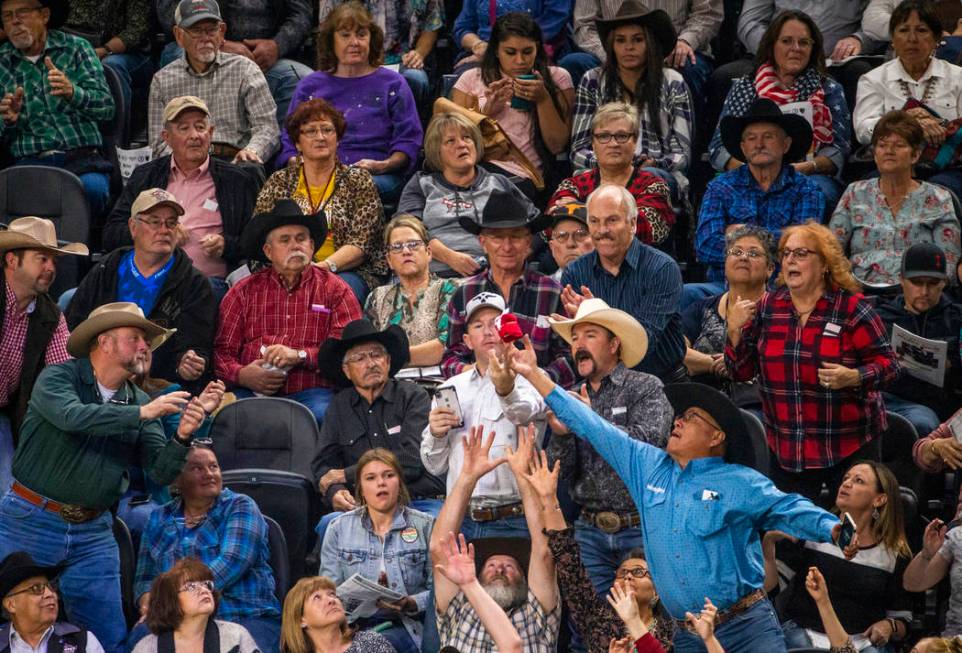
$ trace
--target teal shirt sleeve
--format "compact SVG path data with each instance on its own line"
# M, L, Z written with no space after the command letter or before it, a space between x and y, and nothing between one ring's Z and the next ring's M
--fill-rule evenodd
M832 542L832 529L839 521L838 517L816 506L808 499L797 494L789 494L778 490L770 480L761 474L746 468L746 472L751 475L747 482L750 489L743 495L748 508L754 516L757 527L760 531L778 530L808 541L825 542Z

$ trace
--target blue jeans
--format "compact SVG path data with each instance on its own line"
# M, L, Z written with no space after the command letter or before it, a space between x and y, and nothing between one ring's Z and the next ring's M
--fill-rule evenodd
M716 628L715 635L726 653L786 653L786 642L773 607L767 599L763 599L730 621ZM675 653L704 653L706 649L700 637L684 629L677 629L673 641Z
M281 397L292 400L305 405L313 414L317 422L319 427L322 425L324 416L334 392L333 390L326 388L311 388L287 395L278 394L273 396ZM255 396L252 390L242 387L235 387L232 390L237 398L247 398Z
M420 649L415 643L403 625L395 625L385 629L377 631L390 642L394 650L398 653L418 653Z
M574 87L577 88L580 80L587 71L592 69L601 65L600 61L592 54L587 52L578 51L572 52L562 57L558 62L558 66L568 71L572 79Z
M239 618L233 621L246 628L258 646L261 653L278 653L279 647L281 626L279 616L254 616L250 617Z
M412 69L401 65L399 69L401 74L404 78L412 92L419 114L424 111L428 117L430 116L431 82L425 69Z
M12 483L12 461L15 450L13 442L12 426L8 417L0 412L0 493L5 493L9 488Z
M697 283L685 283L683 287L683 292L679 304L679 311L683 311L692 304L700 300L725 292L726 284L724 281L709 281Z
M27 551L40 566L66 565L59 577L59 592L67 612L67 620L94 633L107 653L122 653L127 632L121 597L119 551L112 532L112 517L109 510L87 523L71 524L40 506L36 506L8 491L0 501L0 560L17 551Z
M632 548L644 548L643 537L640 528L628 528L613 534L606 533L580 518L575 523L575 538L580 546L582 563L598 595L606 595L612 586L618 566Z
M120 79L122 92L128 112L132 105L133 88L145 91L148 89L155 70L150 56L146 54L134 52L107 55L102 61L103 66L110 68L117 73Z
M705 125L705 113L707 98L706 92L708 81L714 71L714 62L713 58L699 51L695 51L696 62L692 63L686 59L683 66L677 69L682 76L689 90L694 114L696 129L706 130L714 126Z
M492 537L515 537L530 539L530 535L525 517L521 516L508 517L484 522L476 522L467 515L461 524L461 532L469 542L473 540Z
M105 213L109 201L110 189L110 176L105 173L93 172L79 175L90 210L91 217L94 221ZM64 154L55 154L43 158L26 156L16 160L15 165L36 165L60 168L64 168L66 160Z
M141 536L153 511L162 506L155 501L142 489L129 489L120 500L117 511L117 516L124 521L131 533L135 551L139 551ZM132 499L137 499L139 503L131 504ZM148 501L143 501L143 497L147 497Z
M807 178L814 183L823 195L826 203L825 212L822 222L827 224L841 196L843 189L841 184L836 178L825 175L811 175Z
M958 170L947 170L931 176L926 181L944 186L955 193L956 197L962 200L962 171Z
M815 649L809 636L804 629L800 627L793 621L790 620L785 622L782 626L786 644L789 649L801 648L808 649L828 651L830 649ZM888 645L881 647L869 646L861 650L860 653L892 653L895 649Z
M365 301L369 291L367 284L357 273L351 271L337 272L339 277L349 285L353 293L357 299L361 307L365 306Z
M400 174L382 174L380 175L373 175L373 179L376 186L382 203L385 207L385 212L396 207L406 180L405 176Z
M925 437L934 431L939 425L941 421L933 410L927 406L909 401L888 392L882 392L885 409L906 418L914 426L919 437Z
M208 280L211 286L214 298L218 305L222 300L229 288L226 280L218 277L208 277Z

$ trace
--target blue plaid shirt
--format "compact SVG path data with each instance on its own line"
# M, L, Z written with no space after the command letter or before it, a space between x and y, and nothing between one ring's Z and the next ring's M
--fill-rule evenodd
M734 224L750 224L762 227L771 232L777 242L784 227L813 219L821 224L825 211L825 200L815 183L786 164L767 192L761 189L746 164L717 176L709 183L700 209L695 241L697 259L708 266L707 278L711 281L724 281L725 242L724 233L727 226Z
M268 528L256 504L250 497L224 489L202 523L192 529L185 526L182 501L177 499L152 512L142 536L134 587L136 598L149 591L155 577L173 566L176 561L189 556L197 558L212 570L216 589L222 594L216 617L229 621L255 616L280 616L279 604L274 594L275 582L269 563Z

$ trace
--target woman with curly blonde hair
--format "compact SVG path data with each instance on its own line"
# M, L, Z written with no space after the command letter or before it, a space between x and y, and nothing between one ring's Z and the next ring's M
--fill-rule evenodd
M726 363L734 381L747 381L758 375L767 440L773 456L772 479L780 489L817 499L824 482L834 494L845 471L856 458L879 459L877 435L888 428L881 390L898 376L898 363L888 341L882 320L858 293L860 288L834 234L826 227L811 221L784 229L777 251L781 267L776 289L756 301L738 299L728 312Z

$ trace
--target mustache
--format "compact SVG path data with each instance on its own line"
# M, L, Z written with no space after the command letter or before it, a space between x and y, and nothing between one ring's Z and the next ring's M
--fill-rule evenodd
M299 251L290 253L285 260L286 263L292 262L296 259L302 260L306 265L310 260L306 253Z
M575 352L574 358L577 363L583 360L593 360L593 357L591 353L584 349L580 349Z

